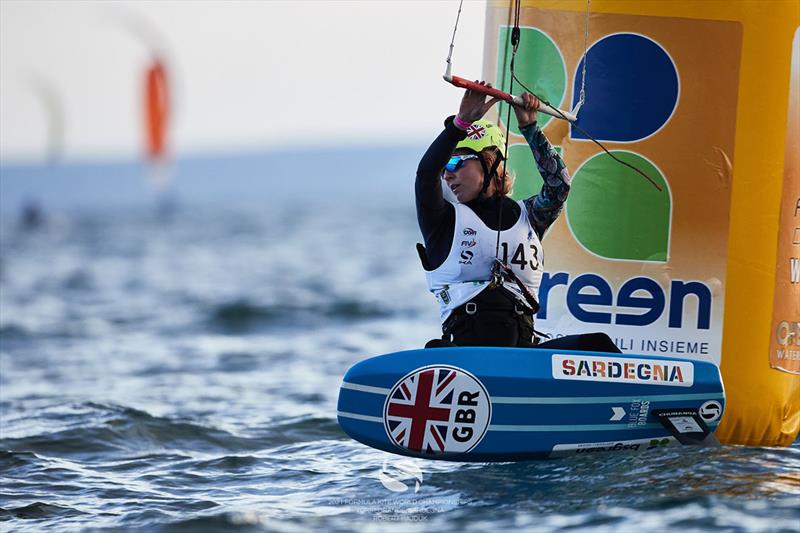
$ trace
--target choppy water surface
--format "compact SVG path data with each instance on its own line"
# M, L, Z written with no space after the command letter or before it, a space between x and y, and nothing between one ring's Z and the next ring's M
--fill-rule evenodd
M750 530L795 531L800 530L800 443L786 449L730 447L649 452L634 456L610 455L514 464L454 464L417 461L421 475L404 478L405 492L390 491L378 478L382 469L402 479L399 460L350 440L337 428L335 408L340 378L351 364L370 355L418 347L438 332L435 304L426 292L414 248L417 232L412 209L310 206L302 216L277 207L252 210L181 209L166 221L145 210L52 216L43 228L25 233L6 217L0 231L0 471L0 527L3 531L111 529L183 531L340 530L568 529L603 530Z

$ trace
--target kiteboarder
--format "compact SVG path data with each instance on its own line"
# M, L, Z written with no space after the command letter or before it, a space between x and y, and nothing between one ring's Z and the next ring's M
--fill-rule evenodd
M560 214L570 189L571 178L562 159L551 145L535 121L540 100L528 92L522 94L523 104L514 106L520 132L528 142L544 184L538 194L518 202L508 197L515 177L506 169L507 143L500 127L483 117L498 100L477 91L466 90L457 115L446 118L444 129L429 147L419 163L415 185L417 215L424 242L418 249L429 288L439 302L443 336L428 343L425 347L456 346L496 346L545 347L620 352L611 339L603 333L564 336L543 343L533 324L538 305L535 297L544 271L542 240L547 230ZM445 199L442 182L452 194L452 199Z

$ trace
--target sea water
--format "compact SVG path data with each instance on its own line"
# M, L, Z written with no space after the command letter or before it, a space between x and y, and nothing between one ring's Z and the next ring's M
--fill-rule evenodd
M22 226L13 207L6 205L0 232L0 531L302 531L353 530L376 531L518 530L635 531L800 531L800 441L788 448L676 448L631 454L609 452L548 461L498 464L461 464L408 459L371 449L348 438L337 426L335 411L340 378L353 363L372 355L419 347L438 334L436 303L426 290L414 244L419 238L413 206L413 161L392 180L381 182L390 195L366 195L369 176L337 174L325 194L315 194L300 183L275 195L261 182L254 199L208 193L204 202L187 194L160 211L145 201L101 203L88 189L68 206L56 198L41 201L41 224Z

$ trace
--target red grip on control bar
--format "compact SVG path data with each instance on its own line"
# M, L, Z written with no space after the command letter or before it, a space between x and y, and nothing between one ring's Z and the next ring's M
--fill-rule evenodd
M495 88L480 84L476 82L467 80L457 76L451 76L447 81L456 86L466 89L475 91L489 96L496 97L508 102L515 103L522 103L520 98Z
M456 76L452 76L445 74L444 79L455 86L466 89L475 91L490 96L495 97L515 105L523 105L523 101L521 97L512 95L495 88L484 85ZM572 113L562 110L554 108L540 101L537 111L544 113L553 117L563 119L573 123L578 118Z

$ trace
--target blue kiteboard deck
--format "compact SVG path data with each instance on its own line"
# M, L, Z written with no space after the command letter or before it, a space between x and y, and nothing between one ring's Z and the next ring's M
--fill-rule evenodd
M637 451L677 444L674 436L701 430L714 431L724 411L725 397L718 367L711 363L655 356L535 349L474 347L456 347L406 351L378 356L357 363L346 373L339 393L338 420L344 431L354 439L381 450L411 456L454 461L508 461L546 458L603 451ZM675 425L670 432L655 414L671 410L696 416L674 416Z

